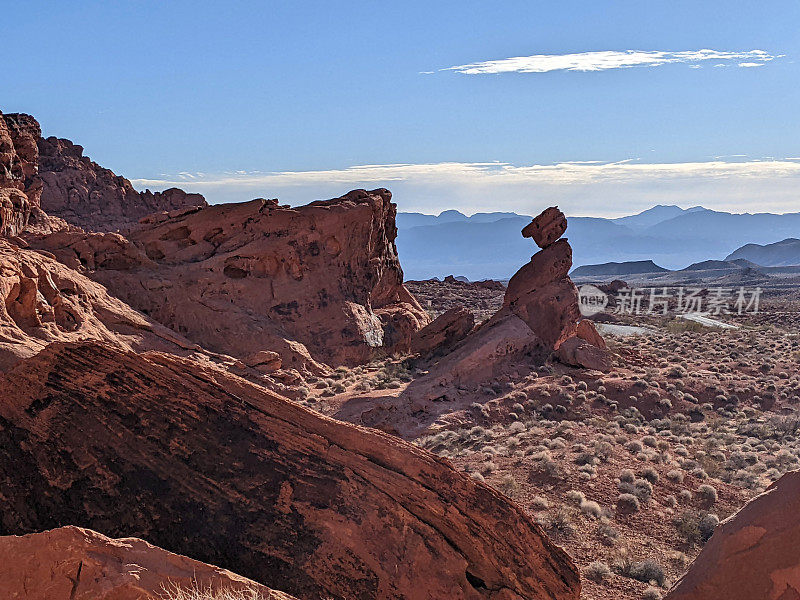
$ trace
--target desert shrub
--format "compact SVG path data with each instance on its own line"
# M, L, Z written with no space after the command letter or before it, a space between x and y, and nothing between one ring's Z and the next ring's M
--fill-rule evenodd
M633 484L634 488L632 493L642 502L648 502L651 496L652 496L653 488L652 484L648 481L644 479L636 479Z
M642 443L637 440L632 440L625 445L626 450L627 450L632 454L637 454L642 452L643 448Z
M712 513L687 511L674 519L673 523L680 536L690 545L703 544L712 536L715 529L719 522L719 518Z
M544 510L550 508L550 503L546 497L540 496L535 496L531 502L531 508L535 510Z
M566 508L562 507L552 514L548 516L543 524L548 533L552 535L559 535L563 537L570 537L575 533L576 529L574 522L574 512Z
M623 513L628 513L637 512L640 507L639 499L634 495L630 493L624 493L619 495L617 502L617 510Z
M629 469L624 469L620 472L619 477L620 481L629 483L633 483L635 479L635 475L633 471Z
M642 600L662 600L663 596L661 592L658 588L648 587L643 593Z
M565 495L567 499L574 503L574 504L579 505L585 501L585 497L583 493L577 490L572 489L572 490L567 491Z
M586 577L591 580L599 583L611 575L611 570L607 563L600 561L594 561L587 566L584 571Z
M502 493L510 498L514 497L518 490L518 485L516 481L513 476L509 475L505 475L501 480L498 486L498 490Z
M717 501L718 497L716 488L712 486L707 484L703 484L698 487L697 492L701 499L708 504L713 504Z
M684 479L684 473L678 469L674 469L667 472L666 477L671 481L678 483L682 483Z
M655 484L659 479L659 475L656 469L652 467L647 467L640 472L640 476L644 479L648 481L652 484Z
M579 504L580 510L585 514L592 517L597 518L601 517L602 511L601 506L597 502L585 500Z
M597 532L598 537L603 544L609 546L614 546L619 538L619 532L608 522L605 519L598 525Z
M666 579L666 575L664 569L655 561L651 559L647 559L643 561L635 561L623 563L620 568L620 574L644 583L650 583L654 582L658 585L663 587Z

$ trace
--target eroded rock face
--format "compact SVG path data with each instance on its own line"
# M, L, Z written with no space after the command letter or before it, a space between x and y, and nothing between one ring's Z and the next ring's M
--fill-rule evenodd
M171 553L136 538L112 539L91 530L69 526L48 531L21 536L0 536L0 597L9 600L160 600L166 596L165 590L184 589L241 592L244 599L256 594L264 600L293 600L292 596L278 592L228 571L182 556Z
M68 265L84 265L91 277L107 286L112 293L159 322L211 350L244 359L264 350L278 352L285 368L301 368L316 360L337 364L351 364L367 361L375 350L408 351L412 334L430 321L427 314L402 284L403 277L395 246L395 206L387 189L369 191L357 190L342 197L297 208L280 207L276 201L261 200L155 214L127 234L127 240L93 235L69 233L39 239L38 246L52 252Z
M794 600L800 597L800 554L797 549L800 538L800 521L796 518L800 511L800 470L785 474L762 494L754 498L737 513L722 523L685 574L667 595L667 600Z
M475 320L473 312L462 305L447 310L425 327L413 334L411 344L411 351L425 355L446 349L462 339L471 332L475 324Z
M83 154L83 148L65 139L50 137L46 139L38 138L39 173L44 185L41 195L41 208L49 215L61 218L88 231L104 232L122 230L137 224L140 219L155 212L176 210L182 208L208 205L202 195L187 193L175 188L160 192L137 192L128 180L96 164Z
M578 599L580 587L574 564L521 510L492 489L452 469L446 461L391 436L328 419L233 376L165 354L137 355L94 344L53 345L0 378L0 444L9 459L0 462L1 532L19 534L72 524L105 530L108 534L140 536L162 547L225 568L303 598L366 599Z
M31 116L23 114L0 114L0 236L15 236L20 234L28 223L32 210L38 208L42 185L38 175L38 155L36 141L40 134L39 125Z
M193 349L195 345L159 324L148 319L109 294L103 286L85 277L46 255L16 246L8 241L0 239L0 370L6 370L23 358L30 357L43 349L47 344L58 341L95 340L108 342L123 348L142 350L161 350L180 353Z

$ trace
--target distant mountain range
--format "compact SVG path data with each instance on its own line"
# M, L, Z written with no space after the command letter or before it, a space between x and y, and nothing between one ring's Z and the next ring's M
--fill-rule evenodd
M770 244L763 245L755 244L747 244L739 248L725 258L726 261L741 259L747 260L758 265L765 266L781 266L800 265L800 239L793 238L789 238L781 241Z
M575 266L650 260L664 268L674 270L706 260L722 260L746 245L771 245L787 238L800 237L800 213L774 214L767 213L737 214L710 210L699 206L687 209L676 206L657 205L638 214L612 219L589 217L570 217L566 234L573 248ZM480 213L470 216L451 210L437 216L418 213L399 213L397 219L399 232L397 246L407 279L423 279L451 274L467 276L470 280L509 278L537 250L531 241L520 236L520 230L530 222L530 216L504 212ZM745 255L732 257L745 259L761 264Z

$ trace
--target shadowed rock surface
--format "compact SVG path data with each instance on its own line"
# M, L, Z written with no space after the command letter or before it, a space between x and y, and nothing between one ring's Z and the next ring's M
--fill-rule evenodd
M0 536L0 597L9 600L157 600L165 597L165 590L188 589L240 592L243 600L257 593L259 600L294 600L292 596L273 590L225 570L169 552L136 538L112 539L91 530L69 526L44 532L20 536Z
M448 463L396 438L322 417L236 377L166 354L137 355L94 344L53 344L0 379L0 444L9 460L0 462L0 522L3 534L19 534L73 524L120 535L140 536L164 548L235 571L271 587L306 598L578 599L580 588L577 572L569 557L546 538L539 527L499 493L453 470Z
M800 521L796 518L800 511L800 471L792 471L784 475L762 494L754 498L737 513L722 523L685 574L667 596L667 600L793 600L800 598Z

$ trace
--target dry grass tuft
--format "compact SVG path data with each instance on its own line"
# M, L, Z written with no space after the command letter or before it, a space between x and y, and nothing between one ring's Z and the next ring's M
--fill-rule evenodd
M165 587L160 596L160 600L270 600L272 594L265 596L257 590L249 589L236 589L230 588L214 589L209 586L204 588L194 585L190 588L181 587L175 584Z

